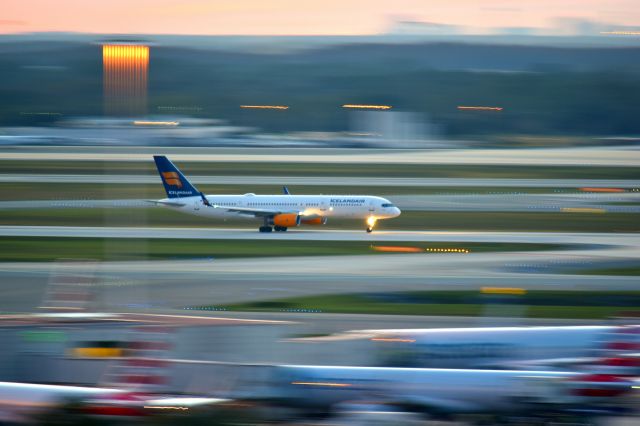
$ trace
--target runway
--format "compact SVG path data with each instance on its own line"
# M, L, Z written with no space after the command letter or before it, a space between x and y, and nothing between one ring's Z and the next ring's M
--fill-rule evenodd
M465 242L542 243L570 245L569 249L544 252L529 252L450 254L424 253L420 254L298 257L267 257L263 258L108 262L96 263L88 269L86 265L62 262L0 263L0 279L4 284L0 309L33 309L42 298L45 287L52 274L89 274L98 277L102 305L111 309L157 308L163 309L206 304L222 304L296 296L341 293L402 291L436 289L476 289L482 286L523 287L533 289L582 289L637 290L637 277L575 275L581 268L635 262L640 258L640 240L637 234L471 232L431 231L383 231L370 234L354 231L319 230L264 234L242 229L31 227L6 227L0 227L1 236L47 236L224 239L246 240L367 241L373 243L401 241L427 243L431 241L450 241L458 246Z
M640 249L640 239L636 233L580 233L558 232L505 232L483 231L375 231L371 234L361 231L322 229L292 229L286 233L260 233L253 229L239 228L177 228L155 227L85 227L63 226L0 226L0 236L23 237L75 237L98 238L143 238L235 240L325 241L416 242L444 241L449 242L483 242L561 244L576 244L588 247L599 246L626 247L632 249Z
M541 194L507 193L502 194L466 194L400 195L389 197L402 211L466 211L503 212L557 212L575 209L589 211L597 213L640 213L640 191L631 193L601 194L603 193ZM0 201L0 210L21 209L98 208L144 208L153 207L146 200L136 199L90 200L44 200ZM209 197L210 201L215 202L215 197Z
M245 185L286 185L388 187L496 187L515 188L519 187L540 188L576 188L589 187L612 188L640 188L640 180L610 179L531 179L467 178L404 178L313 176L206 176L190 175L189 180L196 184ZM106 174L0 174L0 183L76 183L111 184L160 184L160 178L156 175Z
M0 310L32 310L41 302L48 282L55 276L87 275L95 277L95 287L100 293L98 308L110 311L122 309L158 309L181 308L186 306L217 305L300 296L345 293L371 293L425 290L477 289L484 286L519 287L530 289L599 290L637 290L637 276L598 276L558 273L559 268L596 267L601 261L610 262L628 260L622 251L616 252L555 251L532 253L424 254L358 256L280 257L266 258L116 262L104 262L91 265L60 262L0 263L0 280L3 284L3 297L0 301Z
M557 166L563 165L586 166L627 166L634 167L640 164L640 148L632 146L544 149L449 149L430 150L354 149L330 149L223 148L183 147L178 148L158 147L43 147L16 147L0 148L0 160L116 161L149 161L151 155L162 154L170 156L173 161L191 161L258 162L359 163L394 164L463 164L524 165Z

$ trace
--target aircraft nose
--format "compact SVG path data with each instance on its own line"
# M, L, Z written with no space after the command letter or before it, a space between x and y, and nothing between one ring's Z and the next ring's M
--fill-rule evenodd
M401 214L401 210L397 207L394 207L393 210L393 217L397 217Z

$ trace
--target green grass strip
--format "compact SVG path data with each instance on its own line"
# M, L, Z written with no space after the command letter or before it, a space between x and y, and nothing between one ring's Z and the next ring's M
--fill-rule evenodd
M540 232L545 231L564 232L640 232L640 222L636 213L620 213L518 212L437 212L405 211L397 218L379 221L375 229L384 230L408 230L495 231L529 231ZM0 225L25 225L36 226L40 225L61 226L121 226L180 227L242 227L256 230L260 224L258 220L226 220L211 218L205 218L177 212L161 207L150 208L119 208L97 209L82 208L50 209L0 210ZM365 230L364 220L337 220L329 219L327 226L313 229L342 229Z
M262 175L291 176L369 176L392 177L426 177L485 178L540 178L551 179L555 178L596 179L639 179L640 175L636 167L597 166L539 166L517 165L459 165L437 164L373 164L351 163L241 162L182 162L177 164L186 175L225 175L234 176L243 175L258 176ZM84 161L62 161L0 160L0 169L5 173L34 173L46 174L50 173L71 174L140 174L157 175L151 154L148 162Z
M255 240L234 240L152 239L116 238L89 238L67 237L56 238L42 237L0 237L0 261L50 261L74 258L102 260L145 260L198 259L285 256L365 255L387 253L374 250L375 243L355 241L313 241L261 240L257 234ZM387 242L379 244L387 246L419 248L423 250L427 248L442 248L461 247L473 252L530 251L558 249L564 246L545 244L479 243L446 243ZM448 253L452 256L464 256L464 253ZM429 256L428 252L424 251L424 255Z
M190 309L265 312L307 312L406 315L441 315L464 316L494 315L517 316L536 318L562 318L591 319L611 317L623 312L640 310L640 292L529 291L525 296L495 296L482 295L477 291L451 291L447 292L431 291L433 292L388 293L386 297L356 294L314 296L220 306L212 305L194 307ZM423 303L426 298L430 303Z

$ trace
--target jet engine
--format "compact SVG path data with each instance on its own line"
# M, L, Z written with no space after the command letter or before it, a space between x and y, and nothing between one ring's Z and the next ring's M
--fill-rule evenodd
M303 218L301 219L301 223L307 225L322 225L326 224L328 218L324 217L314 217L316 218L311 218L307 219Z
M293 213L288 213L286 214L279 214L274 216L272 220L273 225L285 228L291 227L295 227L299 225L301 221L300 215Z

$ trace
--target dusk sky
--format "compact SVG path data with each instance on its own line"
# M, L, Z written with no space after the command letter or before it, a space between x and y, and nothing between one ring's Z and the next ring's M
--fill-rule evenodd
M0 19L0 33L53 31L103 33L188 34L216 35L239 34L257 35L374 34L386 32L394 20L413 20L456 25L479 30L500 27L552 27L557 18L572 18L585 19L601 23L632 26L640 25L640 5L638 0L385 0L108 0L3 0L2 15Z

